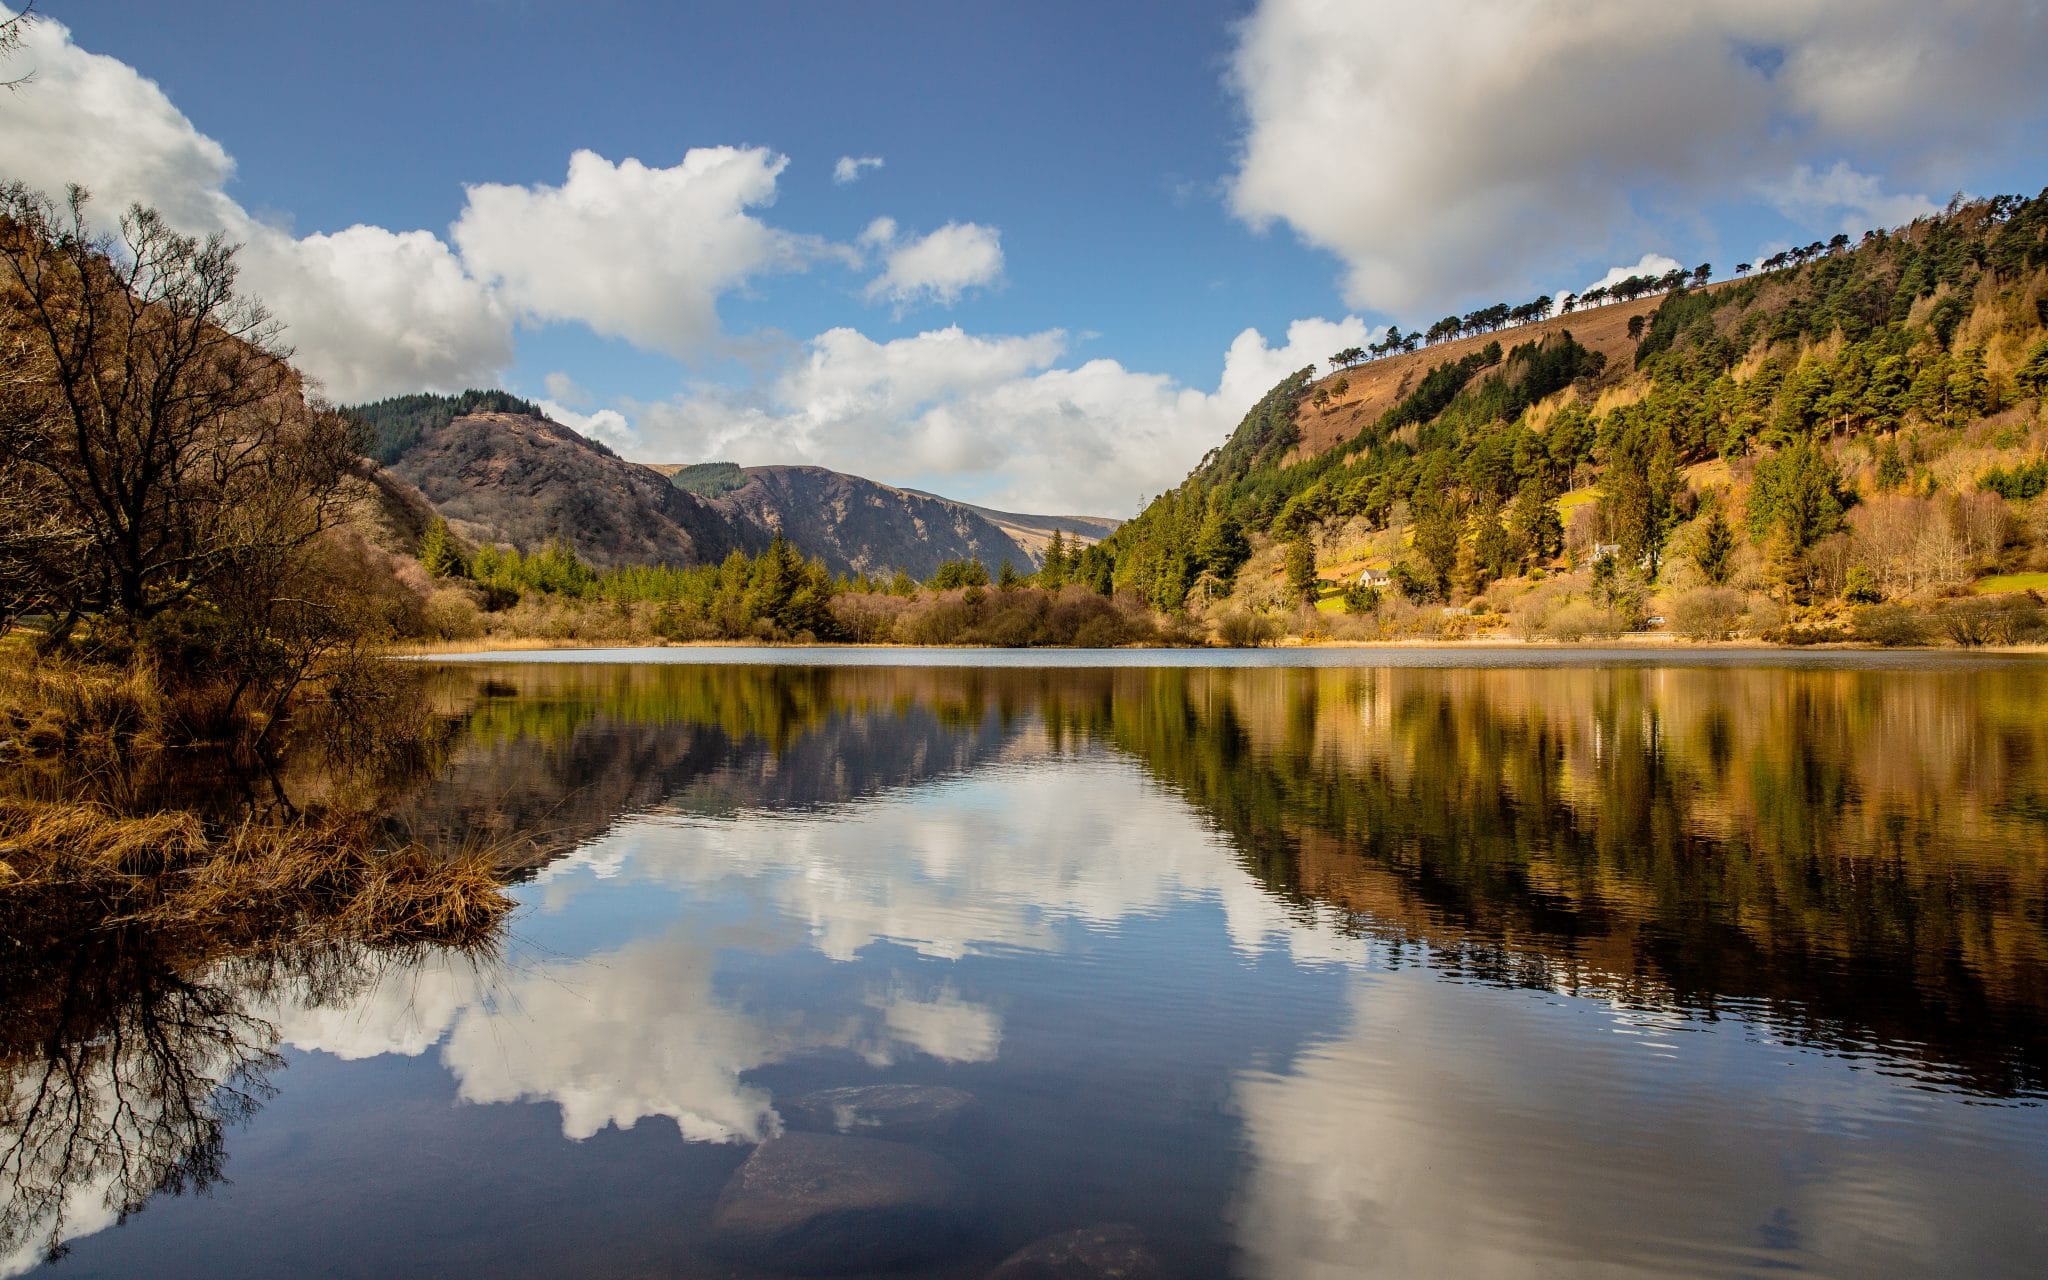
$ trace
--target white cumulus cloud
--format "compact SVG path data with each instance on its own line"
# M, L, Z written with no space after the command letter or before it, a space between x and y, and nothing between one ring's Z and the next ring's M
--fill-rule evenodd
M496 383L512 361L516 320L571 321L649 349L687 357L719 339L718 298L763 273L801 269L822 256L857 262L855 250L770 226L754 212L773 202L786 159L764 148L698 147L667 168L576 151L560 185L473 185L450 235L359 225L302 236L254 216L227 193L235 162L218 142L199 131L155 84L121 61L79 48L61 23L45 18L27 28L25 46L0 75L33 68L33 84L7 97L0 137L0 173L57 197L73 182L93 191L95 218L107 228L131 202L154 205L182 232L223 235L241 244L242 290L264 301L286 326L297 364L337 400L352 401L417 390L453 390Z
M1680 269L1681 265L1675 258L1653 252L1644 254L1635 264L1611 266L1601 277L1588 283L1577 291L1582 294L1597 288L1610 287L1624 279L1639 276L1661 277L1671 271Z
M1257 227L1278 221L1343 260L1348 301L1392 310L1448 303L1480 292L1505 297L1537 272L1613 250L1616 236L1705 197L1764 193L1765 202L1808 216L1878 224L1920 210L1923 198L1889 192L1858 168L1943 187L2002 147L2032 148L2030 132L2048 112L2048 19L2039 0L1783 0L1714 0L1646 5L1627 0L1447 0L1423 6L1333 0L1264 0L1242 25L1229 76L1248 121L1228 196L1234 212Z
M543 383L550 400L577 410L587 409L592 402L591 394L566 372L557 370L545 375Z
M857 181L867 169L878 169L884 166L884 158L880 156L841 156L834 165L833 178L836 185L848 185Z
M974 223L949 223L926 235L897 242L893 220L878 219L863 233L863 243L887 250L883 272L868 285L867 296L871 299L888 299L902 308L924 300L951 306L970 288L993 286L1001 279L1004 261L999 229Z
M974 335L954 326L882 342L845 327L814 337L803 359L757 390L696 387L668 402L623 405L645 445L637 456L673 460L728 458L742 463L807 462L1015 509L1129 515L1141 500L1178 483L1205 451L1221 442L1248 408L1285 375L1377 334L1357 317L1297 320L1277 347L1252 328L1239 333L1225 354L1214 391L1185 386L1166 374L1132 370L1109 358L1064 364L1072 344L1057 329L1028 335Z
M0 138L0 173L58 198L72 182L93 191L95 219L108 227L131 202L154 205L181 231L202 235L219 232L242 244L242 290L263 300L285 324L298 364L338 400L354 400L422 388L453 389L491 382L511 360L511 319L432 233L360 226L302 238L255 218L225 192L235 166L221 144L199 132L158 87L125 63L78 48L63 24L45 17L28 28L18 63L35 71L31 85L6 98Z
M579 412L554 399L543 399L537 402L543 413L550 419L579 433L587 438L597 440L618 451L630 453L638 450L643 442L622 413L612 408L601 408L589 413Z
M494 283L511 306L536 319L579 321L598 333L682 357L696 352L718 335L717 297L763 272L799 269L827 250L820 241L770 227L748 211L772 202L786 158L763 148L708 147L691 149L675 166L655 169L630 158L616 164L589 150L576 151L561 186L473 185L451 235L471 272Z

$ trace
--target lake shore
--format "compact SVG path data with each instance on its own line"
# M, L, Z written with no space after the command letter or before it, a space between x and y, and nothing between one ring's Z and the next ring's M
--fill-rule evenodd
M1094 650L1055 646L1019 647L885 643L846 643L823 645L738 640L664 641L630 645L567 642L525 637L486 637L463 641L414 642L390 647L388 656L408 659L469 658L496 653L662 651L845 651L855 653L956 651L1027 654L1100 653L1248 653L1300 651L1410 651L1433 652L1510 651L1556 653L1650 652L1661 653L1788 653L1805 652L1939 654L1976 653L2018 655L2048 654L2048 644L1888 646L1844 640L1802 645L1757 640L1698 641L1661 631L1577 641L1522 638L1508 635L1435 640L1410 638L1378 640L1284 637L1266 646L1188 645L1132 645Z

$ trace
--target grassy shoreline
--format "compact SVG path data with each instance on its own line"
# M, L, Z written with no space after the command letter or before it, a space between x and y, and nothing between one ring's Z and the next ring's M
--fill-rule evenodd
M1283 637L1263 646L1133 644L1113 647L1110 651L1204 652L1240 648L1289 649L1430 650L1525 649L1535 651L1597 651L1628 649L1682 652L1793 652L1810 650L1888 652L2048 654L2048 643L1959 645L1955 644L1888 645L1850 640L1797 644L1750 638L1713 641L1690 639L1666 632L1648 632L1579 640L1533 639L1504 634L1447 638L1360 639ZM624 649L782 649L910 652L937 649L971 649L998 652L1077 652L1074 647L1042 646L1035 649L988 645L921 645L891 642L804 643L793 641L669 641L657 637L633 643L578 643L529 638L478 637L474 640L419 642L391 646L385 653L390 657L421 660L486 653L557 652L609 652Z

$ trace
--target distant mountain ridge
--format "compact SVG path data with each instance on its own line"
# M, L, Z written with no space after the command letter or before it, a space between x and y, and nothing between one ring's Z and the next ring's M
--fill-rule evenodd
M1039 564L1055 529L1070 541L1097 542L1118 523L1101 517L1024 515L987 509L814 466L739 467L730 463L641 465L545 416L536 407L499 391L471 391L459 396L413 395L351 409L371 429L370 453L399 483L422 494L460 536L474 543L508 545L527 553L558 537L599 569L646 563L686 565L716 562L735 550L757 553L779 532L805 555L819 557L833 574L886 576L900 569L923 580L947 560L977 559L993 571L1006 561L1027 574Z
M1035 563L1042 563L1045 551L1055 531L1062 534L1064 542L1071 545L1078 539L1083 545L1098 542L1112 534L1123 521L1112 517L1028 514L1016 513L971 504L959 503L991 522L1031 555ZM905 490L910 493L936 498L940 497L918 490Z

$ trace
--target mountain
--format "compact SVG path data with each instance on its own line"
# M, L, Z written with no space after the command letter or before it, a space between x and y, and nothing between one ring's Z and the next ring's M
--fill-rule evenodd
M512 545L527 553L555 538L565 539L583 560L600 568L659 562L682 566L719 560L735 549L757 553L779 532L805 555L818 557L834 575L887 575L899 569L924 580L948 560L975 559L994 570L1006 560L1023 573L1037 566L1055 528L1069 541L1096 542L1116 526L1106 518L1022 515L990 510L817 467L639 464L545 417L538 407L502 392L474 391L459 396L409 395L349 410L368 425L386 490L416 490L469 542Z
M1099 542L1113 533L1122 521L1108 517L1022 514L962 503L965 507L993 524L1029 553L1035 563L1040 563L1055 531L1060 532L1066 545L1087 545ZM906 490L911 493L929 497L938 497L916 490Z
M769 534L754 524L733 520L725 510L669 483L667 478L533 411L452 412L460 403L449 399L444 421L412 422L396 439L380 430L379 446L389 472L421 491L459 535L475 543L507 544L529 552L557 537L566 540L583 560L599 568L659 562L686 565L717 561L736 549L755 552L769 544ZM377 405L353 411L382 428Z
M820 557L834 574L886 575L899 568L920 579L929 577L945 560L974 559L993 569L1007 560L1020 572L1030 572L1038 560L1029 549L975 509L956 502L813 466L768 466L743 469L744 482L708 501L738 522L761 530L778 530L805 554Z
M901 488L814 466L770 466L742 468L728 462L687 466L655 465L678 486L699 494L741 520L764 529L778 530L807 554L819 556L834 573L884 575L900 568L919 579L927 578L946 560L974 559L994 570L1006 560L1022 573L1037 567L1056 528L1068 542L1093 543L1108 535L1118 522L1104 517L1020 515L976 506L918 490Z

